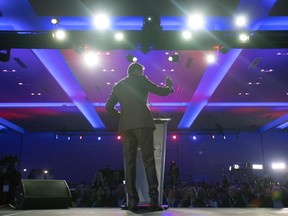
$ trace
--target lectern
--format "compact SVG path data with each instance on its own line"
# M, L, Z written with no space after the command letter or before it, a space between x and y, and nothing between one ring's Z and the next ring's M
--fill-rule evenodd
M158 182L159 180L158 192L159 190L159 196L158 201L160 205L162 205L163 199L164 176L165 167L166 145L167 124L170 118L158 118L154 120L156 127L154 134L154 151L156 167ZM148 192L149 190L144 166L140 146L137 150L136 171L136 187L138 192L139 198L139 205L150 205L150 198ZM128 200L128 195L126 195L127 201L127 207L129 205ZM125 162L124 165L125 167Z

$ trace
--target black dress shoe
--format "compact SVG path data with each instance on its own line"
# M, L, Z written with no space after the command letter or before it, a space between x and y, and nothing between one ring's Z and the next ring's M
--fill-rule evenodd
M152 204L154 203L150 204L150 210L153 211L163 211L163 207L157 203L158 204Z
M128 209L129 211L133 212L137 212L138 210L138 209L137 205L131 205L133 206L129 206Z

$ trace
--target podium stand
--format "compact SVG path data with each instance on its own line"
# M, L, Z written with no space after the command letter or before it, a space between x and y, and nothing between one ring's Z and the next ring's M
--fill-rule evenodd
M159 196L158 201L160 205L162 205L163 199L164 177L165 166L166 144L167 122L171 119L167 118L158 118L154 120L156 127L154 134L154 149L155 161L157 176L159 183L158 188ZM136 187L139 197L139 205L150 205L150 198L148 194L149 190L145 170L143 162L142 155L140 147L139 146L137 150L136 169ZM128 195L126 195L127 204L128 206Z

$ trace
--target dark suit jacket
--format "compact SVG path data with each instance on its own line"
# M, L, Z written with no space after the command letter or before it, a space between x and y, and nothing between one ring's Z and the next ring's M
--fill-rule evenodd
M120 117L119 122L119 129L120 134L124 130L140 128L155 128L155 124L152 115L148 106L148 102L147 100L149 91L150 92L160 96L165 96L172 92L171 87L161 87L155 84L151 81L145 76L133 74L126 77L115 84L109 97L106 104L106 110L111 114ZM115 105L119 102L120 104L120 111L115 108Z

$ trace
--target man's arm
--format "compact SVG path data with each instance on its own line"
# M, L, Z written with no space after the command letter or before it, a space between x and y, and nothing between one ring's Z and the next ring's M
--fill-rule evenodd
M114 90L112 90L112 92L109 97L106 103L106 106L105 107L107 112L116 117L119 117L120 115L120 111L115 108L115 107L118 102L118 100L114 92Z
M145 79L145 85L148 91L152 93L156 94L160 96L167 96L169 94L174 92L174 91L172 87L172 82L170 78L169 77L168 86L166 82L166 84L165 87L161 87L157 85L151 81L146 77L145 76L146 81ZM167 82L167 78L166 81Z

